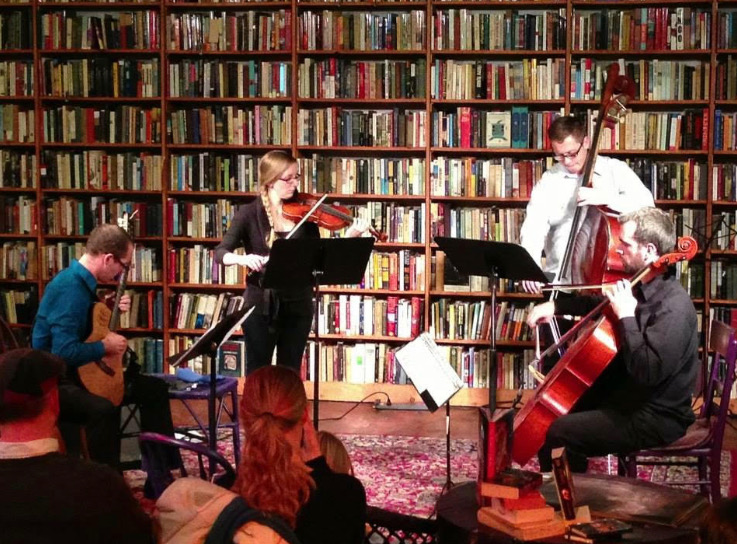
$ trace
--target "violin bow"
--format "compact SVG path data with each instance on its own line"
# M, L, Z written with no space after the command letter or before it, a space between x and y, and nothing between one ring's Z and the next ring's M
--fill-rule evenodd
M318 209L327 197L328 195L326 192L312 207L294 227L290 231L285 238L288 239L292 236L303 223L307 221L312 214Z

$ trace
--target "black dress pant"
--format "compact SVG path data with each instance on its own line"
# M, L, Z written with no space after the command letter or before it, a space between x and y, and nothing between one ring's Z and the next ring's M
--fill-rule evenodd
M117 469L120 458L120 409L104 398L90 393L71 379L65 378L59 384L60 410L60 423L72 423L84 426L89 453L92 460L105 464ZM174 431L171 416L167 383L160 379L142 374L126 375L126 402L135 402L139 405L141 417L141 432L155 432L172 436ZM69 436L64 436L65 441L69 442Z

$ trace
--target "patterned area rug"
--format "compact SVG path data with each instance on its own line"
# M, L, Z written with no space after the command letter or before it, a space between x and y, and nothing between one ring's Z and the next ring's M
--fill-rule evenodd
M434 507L447 480L445 439L440 438L385 436L341 435L353 461L355 474L365 485L368 504L404 514L426 517L433 515ZM451 442L451 482L458 483L476 479L478 462L477 441L468 439L456 439ZM737 482L731 482L730 478L737 470L737 452L724 451L722 461L722 496L734 495L737 491ZM125 476L134 493L146 511L153 512L154 503L143 497L142 489L146 474L140 471L126 471ZM642 479L659 483L663 481L666 467L643 467L638 476ZM598 458L591 461L589 470L593 473L616 473L616 460L610 466L608 458ZM667 476L672 481L684 480L691 477L684 468L669 467ZM232 443L228 440L219 441L221 453L233 462ZM191 474L197 474L195 457L185 455L185 462ZM525 468L538 470L537 461L533 460Z

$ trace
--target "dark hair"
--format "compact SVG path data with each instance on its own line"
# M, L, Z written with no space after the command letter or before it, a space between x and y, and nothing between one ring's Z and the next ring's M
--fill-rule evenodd
M701 544L734 544L737 540L737 497L723 499L713 504L701 522L699 529L699 535Z
M97 255L109 253L113 255L118 259L124 258L128 251L129 246L134 243L126 231L118 226L113 224L101 224L93 229L86 243L86 253L93 255Z
M11 404L5 404L0 401L0 424L5 423L33 419L43 412L48 398L44 396L42 397L28 397L28 399L22 402L15 402Z
M631 221L636 224L636 228L633 238L640 244L645 244L652 243L660 256L673 251L676 243L676 238L675 229L668 213L653 207L647 207L619 216L618 220L622 224Z
M548 129L548 136L551 141L558 142L562 142L569 136L573 136L577 141L582 142L587 135L585 122L582 117L571 115L557 117L550 125Z

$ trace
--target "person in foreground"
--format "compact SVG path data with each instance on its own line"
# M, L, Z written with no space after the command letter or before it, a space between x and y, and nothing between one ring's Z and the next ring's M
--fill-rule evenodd
M588 457L613 453L624 454L646 448L666 445L680 438L695 418L691 405L691 397L698 371L698 348L697 315L691 299L675 277L671 269L633 287L628 280L621 280L604 291L615 317L618 352L607 368L575 407L574 412L558 418L548 429L545 442L539 453L541 472L551 471L551 449L565 446L572 471L581 472L586 470ZM676 241L673 224L665 212L652 208L644 208L620 217L621 231L619 250L628 273L633 275L665 254L673 251ZM533 327L552 318L554 314L584 315L600 301L599 297L578 296L544 303L534 307L528 317L528 324Z
M285 237L297 225L282 213L283 203L295 199L300 178L299 165L296 159L284 151L276 150L265 154L259 162L260 197L240 207L222 241L215 249L215 261L227 266L240 265L249 269L245 297L246 306L256 308L243 325L246 347L247 374L270 363L276 348L276 363L299 371L313 318L312 291L310 286L276 290L263 288L261 284L270 249L276 239ZM306 221L293 233L292 239L320 238L319 229L315 223ZM361 236L368 228L368 222L358 218L344 234L348 237ZM234 253L237 248L245 248L245 256Z
M55 543L94 544L113 542L121 544L143 544L156 542L152 521L142 510L122 478L117 472L106 466L60 454L56 428L59 406L58 380L65 370L65 364L59 357L40 351L24 348L9 351L0 356L0 490L0 542L7 544Z
M127 338L110 331L101 341L85 342L92 331L92 308L98 301L96 290L99 282L114 282L132 265L134 244L124 229L112 224L102 224L91 231L82 257L57 274L46 287L41 301L32 332L32 346L59 356L66 364L67 370L59 385L59 393L61 410L60 421L85 425L90 458L117 469L120 455L120 411L110 400L88 392L80 382L77 369L84 365L93 364L105 355L122 356L127 350ZM131 364L124 376L126 384L126 399L139 404L141 412L141 430L174 436L168 394L168 386L163 380L138 373ZM129 311L131 299L125 295L121 298L119 307L122 312ZM172 466L178 466L178 452L171 451Z
M723 498L712 505L702 520L699 527L699 532L700 544L732 544L737 542L737 497Z
M652 195L626 163L615 158L598 156L594 165L590 187L582 187L582 178L592 142L587 134L583 118L575 116L561 116L554 120L548 129L555 165L545 172L533 188L520 234L520 243L547 274L554 278L559 272L572 226L573 218L577 206L594 205L605 206L618 213L630 212L640 208L655 206ZM524 281L521 285L525 291L539 293L542 285L536 282ZM569 278L559 278L563 283ZM545 260L541 259L544 251Z
M178 479L166 490L157 503L163 544L192 544L204 542L213 524L235 498L240 497L251 507L271 518L277 518L293 529L301 544L357 544L363 541L366 516L366 496L362 484L352 476L332 472L320 452L316 431L309 417L307 401L302 381L294 371L285 367L269 365L255 371L246 379L240 409L241 421L244 427L245 442L237 479L231 492L201 480L190 478ZM280 543L288 541L260 522L252 521L239 528L233 541L239 543Z

